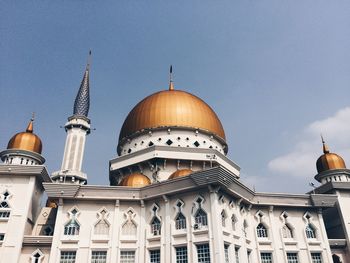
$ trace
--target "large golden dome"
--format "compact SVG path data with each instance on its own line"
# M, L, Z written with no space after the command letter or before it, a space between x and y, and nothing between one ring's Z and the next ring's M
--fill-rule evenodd
M333 153L330 153L330 152L327 146L323 140L323 150L324 154L319 157L316 163L316 165L318 173L321 173L325 171L339 169L346 169L346 166L344 161L342 157L337 154Z
M216 113L201 99L185 91L169 89L155 93L147 97L137 104L128 115L122 127L119 138L119 141L135 133L146 129L166 127L183 127L199 129L216 135L225 140L225 135L223 127Z
M35 152L41 154L42 150L42 143L40 139L37 135L33 133L33 118L29 123L27 128L25 132L22 132L18 133L11 138L8 144L7 149L14 149L25 150Z

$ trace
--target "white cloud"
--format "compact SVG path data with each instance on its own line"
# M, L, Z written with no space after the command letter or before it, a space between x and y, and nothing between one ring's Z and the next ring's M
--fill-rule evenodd
M324 135L326 141L330 148L331 152L333 150L344 158L346 163L350 164L350 107L347 107L340 110L330 117L325 119L316 121L308 125L304 130L300 132L300 138L293 150L286 154L275 158L268 163L268 168L273 172L279 173L283 175L303 176L307 177L316 174L316 166L315 164L318 157L322 154L321 150L320 133Z

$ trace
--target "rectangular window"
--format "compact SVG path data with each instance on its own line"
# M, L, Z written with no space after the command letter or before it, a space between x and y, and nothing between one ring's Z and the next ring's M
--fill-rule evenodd
M160 250L152 250L148 253L150 253L150 263L160 263Z
M230 262L229 259L229 245L228 244L224 244L224 251L225 259L225 263L229 263Z
M239 263L239 249L241 249L237 246L235 246L235 258L236 262L234 263ZM248 257L248 262L249 260L249 255Z
M312 263L322 263L322 258L321 253L311 253Z
M75 263L76 256L76 252L74 251L62 251L61 254L60 259L60 263Z
M298 257L297 253L287 253L287 259L288 263L298 263Z
M135 263L135 251L121 251L120 258L120 263Z
M0 233L0 242L3 242L4 240L5 234L4 233Z
M261 263L270 263L274 262L272 260L272 253L262 253L260 254L261 256Z
M209 244L200 244L202 245L197 245L197 251L198 263L210 263L210 255Z
M176 250L176 263L188 263L187 248L188 247L177 247Z
M106 263L107 261L107 252L105 251L94 251L92 252L91 263Z

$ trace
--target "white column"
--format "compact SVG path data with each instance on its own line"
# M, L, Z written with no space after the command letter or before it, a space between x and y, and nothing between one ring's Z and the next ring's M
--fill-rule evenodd
M224 262L224 243L222 235L223 232L221 222L221 214L219 210L218 203L217 189L212 188L210 185L209 189L210 201L210 208L211 218L209 234L213 238L210 238L210 241L211 255L213 255L214 263L219 263Z

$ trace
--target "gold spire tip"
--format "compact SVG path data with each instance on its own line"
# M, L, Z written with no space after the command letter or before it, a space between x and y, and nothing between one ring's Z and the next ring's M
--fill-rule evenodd
M326 144L322 134L321 133L321 138L323 146L323 153L325 154L330 152L328 147L327 144Z
M32 133L33 131L33 125L35 113L33 111L32 116L30 120L26 129L26 132Z

